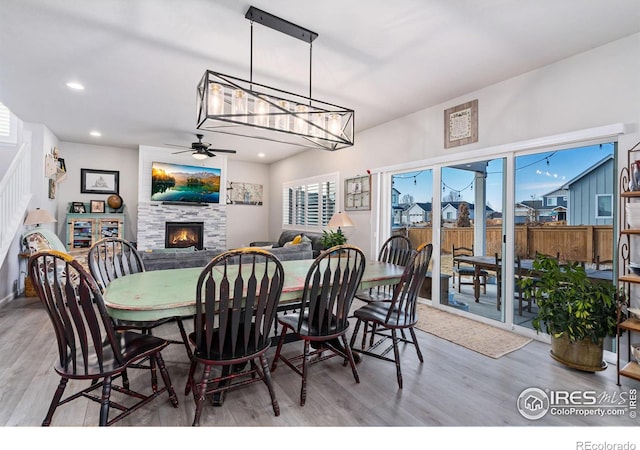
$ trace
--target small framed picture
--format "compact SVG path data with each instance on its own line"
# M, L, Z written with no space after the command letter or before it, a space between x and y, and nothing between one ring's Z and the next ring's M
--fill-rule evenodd
M90 205L90 209L91 213L104 213L105 211L105 201L99 200L91 200Z
M84 213L86 212L84 203L80 202L72 202L71 209L70 213Z

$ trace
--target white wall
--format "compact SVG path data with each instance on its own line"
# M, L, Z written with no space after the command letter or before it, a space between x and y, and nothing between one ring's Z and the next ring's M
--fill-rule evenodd
M119 194L122 198L125 205L125 239L134 240L137 232L138 173L138 151L134 149L67 142L60 142L60 157L64 158L67 171L67 179L58 185L57 197L59 201L56 215L58 222L57 233L63 243L66 243L65 228L66 215L68 211L68 203L75 201L87 203L93 200L106 200L109 194L91 194L81 193L81 168L113 171L119 171Z
M269 169L268 165L229 160L227 166L229 175L227 180L231 182L262 184L264 196L262 206L245 205L227 205L227 248L233 248L245 246L251 242L269 240L268 227L269 212L272 202L267 194L270 190L269 177ZM281 204L280 198L276 204Z
M270 200L269 233L271 238L277 237L281 228L281 185L290 180L339 170L341 179L365 173L366 169L378 169L413 161L447 158L452 161L463 159L471 152L512 143L616 123L629 124L628 132L620 138L620 160L626 164L626 150L640 140L640 90L638 86L638 74L640 70L640 33L512 79L488 87L359 133L354 147L331 153L320 150L312 150L272 165L270 180ZM444 110L474 99L479 99L479 141L475 143L452 149L444 149ZM373 210L349 213L357 224L350 242L371 254L375 214Z

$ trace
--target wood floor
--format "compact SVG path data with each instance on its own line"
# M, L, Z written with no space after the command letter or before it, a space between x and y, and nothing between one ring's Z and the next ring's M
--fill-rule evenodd
M412 345L402 349L402 369L404 377L404 390L397 389L394 364L367 357L358 365L361 383L356 384L349 368L336 358L313 366L309 379L307 403L303 408L298 405L300 378L282 363L272 375L281 411L279 418L273 415L267 390L261 383L230 393L223 407L205 406L201 420L201 426L232 427L300 427L304 426L361 427L403 426L407 427L582 426L638 426L640 421L627 416L556 416L549 414L535 422L522 417L516 409L516 399L525 388L536 387L546 390L589 390L612 395L640 388L640 383L623 378L623 385L617 387L614 364L596 374L578 372L560 365L549 357L547 345L536 341L502 358L495 360L417 330L425 363L420 364ZM56 355L56 344L49 321L36 298L17 298L0 308L0 425L24 427L39 426L46 412L59 379L51 367ZM178 427L191 425L194 413L193 398L183 394L189 364L184 348L178 345L171 345L163 354L180 401L178 409L171 407L168 397L164 396L120 422L120 426ZM81 399L58 408L53 418L53 426L95 426L98 421L98 404ZM177 328L171 323L156 332L162 337L177 337ZM300 353L302 344L294 342L284 346L287 354ZM141 373L133 382L134 387L148 382L148 373Z

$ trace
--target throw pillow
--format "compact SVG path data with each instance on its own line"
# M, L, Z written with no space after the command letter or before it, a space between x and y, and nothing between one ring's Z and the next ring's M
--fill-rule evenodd
M302 240L302 236L301 235L297 235L292 241L292 244L295 245L299 244Z
M302 235L302 238L301 243L310 243L313 241L310 238L305 235Z

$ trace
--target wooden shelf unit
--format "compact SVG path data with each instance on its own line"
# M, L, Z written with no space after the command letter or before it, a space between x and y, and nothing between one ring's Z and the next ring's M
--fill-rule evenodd
M631 190L630 184L633 174L632 166L640 156L640 142L628 151L627 166L623 168L620 177L620 234L618 244L618 249L622 262L619 272L618 283L624 287L627 294L626 307L630 307L631 292L634 287L640 290L640 276L630 272L631 255L632 249L636 246L636 252L640 251L640 247L637 247L640 242L640 228L630 228L626 216L626 204L640 201L640 190ZM617 326L616 342L617 364L617 384L620 385L620 375L640 381L640 362L633 358L631 353L632 335L640 341L640 318L630 317L627 310L625 315L619 314L621 318ZM622 360L621 337L626 334L626 364Z
M94 243L103 238L108 237L114 237L123 238L124 234L124 224L125 222L124 213L68 213L66 217L66 246L69 251L76 250L88 250Z

